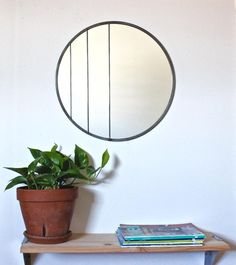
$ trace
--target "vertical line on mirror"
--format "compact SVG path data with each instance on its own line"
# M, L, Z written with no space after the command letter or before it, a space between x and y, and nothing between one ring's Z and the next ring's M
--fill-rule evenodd
M108 109L109 107L109 140L111 137L111 58L110 54L111 50L110 43L110 24L108 24L108 74L109 90L109 104Z
M72 48L70 43L70 50L69 48L70 54L70 67L69 65L70 69L70 116L72 119Z
M87 55L87 130L89 133L89 44L88 33L88 29L86 32L86 39Z

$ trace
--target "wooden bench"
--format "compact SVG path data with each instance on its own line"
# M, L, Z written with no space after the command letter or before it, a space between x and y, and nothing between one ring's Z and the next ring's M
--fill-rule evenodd
M224 241L220 238L211 233L207 233L207 237L205 241L203 246L189 246L155 247L120 247L117 238L115 234L73 234L69 241L59 244L37 244L29 242L25 239L23 242L20 250L23 254L25 265L31 265L31 254L50 253L88 253L86 254L95 253L100 253L104 254L109 253L154 253L195 252L205 252L204 265L213 265L216 257L219 252L230 250L230 246Z

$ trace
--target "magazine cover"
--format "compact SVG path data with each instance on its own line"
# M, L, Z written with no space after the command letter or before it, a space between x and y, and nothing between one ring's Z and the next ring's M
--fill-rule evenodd
M119 228L116 230L117 237L121 246L128 247L137 246L141 247L146 246L155 246L159 247L164 246L162 247L169 246L175 247L178 246L202 246L204 240L202 239L172 239L164 240L166 239L156 240L125 240L122 235Z
M119 227L120 234L122 235L125 240L148 240L181 239L203 239L205 238L205 234L195 226L191 223L187 223L183 224L179 224L161 225L135 225L121 224Z

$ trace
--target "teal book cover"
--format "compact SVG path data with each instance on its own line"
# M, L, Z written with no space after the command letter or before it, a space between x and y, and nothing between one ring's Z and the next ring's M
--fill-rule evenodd
M119 229L121 234L125 240L148 240L181 239L203 239L205 238L205 234L195 226L191 223L186 223L185 224L181 224L159 225L136 225L120 224Z
M118 228L116 232L118 240L121 246L128 247L132 247L138 246L136 247L154 246L161 247L165 247L187 246L202 246L203 244L203 239L181 239L157 240L125 240L122 235L119 228Z

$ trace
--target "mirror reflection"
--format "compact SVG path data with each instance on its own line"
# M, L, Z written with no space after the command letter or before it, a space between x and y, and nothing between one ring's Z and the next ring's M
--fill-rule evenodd
M167 52L163 46L155 37L145 30L137 26L128 23L120 22L104 22L92 26L84 30L75 36L67 45L63 51L58 63L56 80L58 98L65 113L72 122L79 128L90 135L103 139L117 141L129 140L140 136L146 133L156 126L163 118L166 114L170 106L173 99L175 87L175 77L173 65Z

